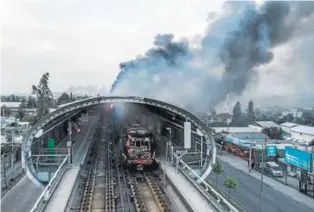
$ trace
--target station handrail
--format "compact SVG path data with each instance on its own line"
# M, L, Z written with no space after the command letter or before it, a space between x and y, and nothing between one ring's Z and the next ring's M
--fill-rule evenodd
M37 200L30 212L35 212L42 211L45 204L46 202L47 204L49 200L55 189L59 183L65 171L68 167L68 156L66 156L61 164L51 179L48 184L43 191L40 196Z
M220 194L210 185L203 179L188 165L177 155L174 152L174 158L179 161L179 164L181 164L183 168L183 169L187 169L189 171L190 175L194 175L195 178L197 178L197 181L204 185L206 189L207 193L209 191L215 194L217 198L217 200L216 198L217 203L222 204L219 202L221 202L227 206L229 210L229 211L234 212L239 212L239 210L237 209L227 200ZM181 169L178 170L182 171Z

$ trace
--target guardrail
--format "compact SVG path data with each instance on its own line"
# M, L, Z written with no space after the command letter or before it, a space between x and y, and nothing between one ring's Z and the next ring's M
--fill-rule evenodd
M68 157L65 157L63 161L51 179L34 205L30 212L36 212L41 211L43 210L50 199L52 195L60 181L65 171L68 167Z
M176 169L179 171L183 174L187 174L183 172L183 170L187 170L190 177L191 175L198 180L194 183L199 182L200 182L200 186L201 184L205 189L205 192L212 197L216 198L215 201L217 202L211 202L215 205L217 205L217 203L222 207L220 208L226 209L231 212L238 212L240 211L236 208L227 200L221 195L210 185L204 180L188 165L181 159L179 158L181 157L175 154L174 155L175 160L174 162L174 166L178 165L182 166L182 170L181 168ZM193 183L194 186L199 190L201 188L196 187L197 186ZM204 191L200 191L200 193L203 193ZM209 199L207 198L206 198L207 200ZM178 160L178 164L177 162Z

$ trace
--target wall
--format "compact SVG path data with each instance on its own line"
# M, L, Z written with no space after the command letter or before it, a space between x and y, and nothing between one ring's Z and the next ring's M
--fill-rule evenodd
M314 139L314 135L303 134L298 132L295 132L291 131L291 137L301 140L307 141L309 142L313 140Z
M282 130L289 134L291 134L291 127L281 126L279 126L283 129Z
M258 126L253 125L249 125L249 127L257 131L261 132L263 128Z

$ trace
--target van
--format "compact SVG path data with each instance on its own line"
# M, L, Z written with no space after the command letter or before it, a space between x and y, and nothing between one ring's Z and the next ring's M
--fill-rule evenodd
M273 162L266 162L266 171L270 173L273 177L283 177L283 175L282 171L280 167L277 163Z

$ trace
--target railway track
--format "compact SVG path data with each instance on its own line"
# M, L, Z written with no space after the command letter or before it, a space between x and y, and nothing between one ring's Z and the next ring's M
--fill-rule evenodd
M121 154L121 145L114 143L112 126L112 122L109 118L105 123L107 123L99 129L95 145L90 154L91 156L91 164L90 164L86 181L83 198L80 205L80 212L89 212L93 211L98 212L166 212L175 211L165 192L160 170L152 172L132 172L122 165Z

